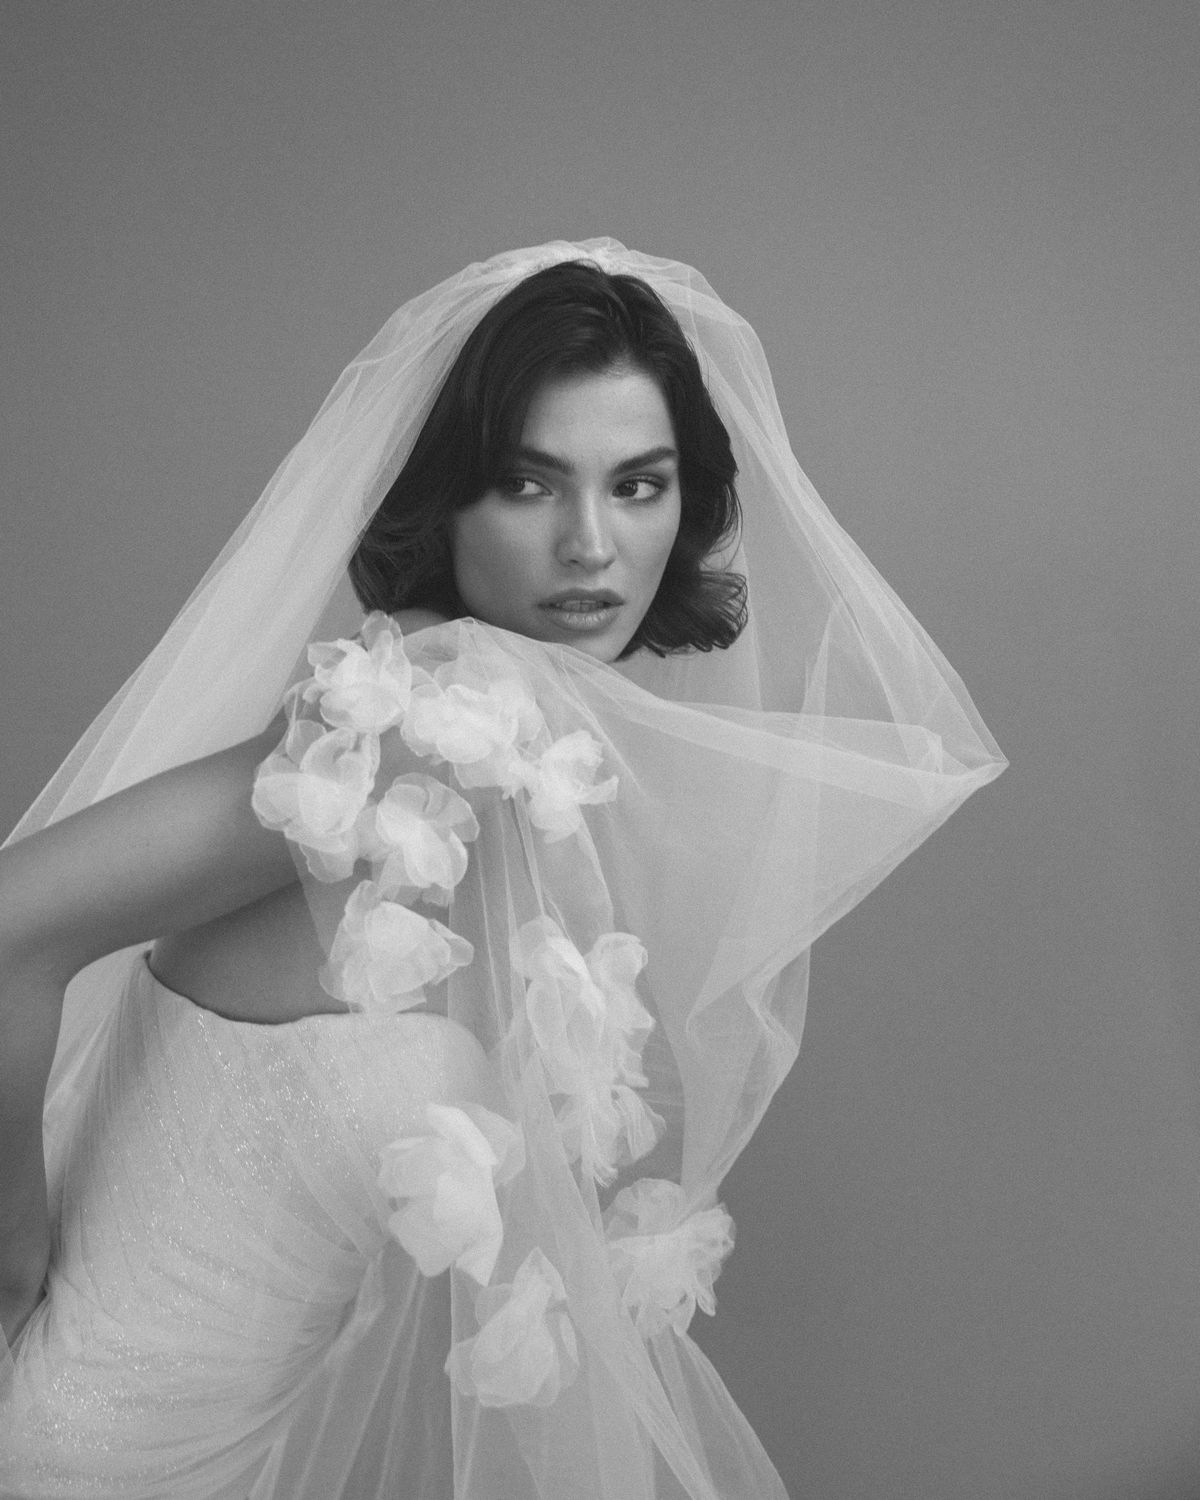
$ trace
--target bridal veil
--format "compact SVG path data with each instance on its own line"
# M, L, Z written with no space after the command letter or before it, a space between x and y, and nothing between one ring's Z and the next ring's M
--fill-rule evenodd
M439 985L450 1017L484 1045L495 1075L489 1096L431 1112L426 1127L389 1147L371 1189L391 1230L321 1364L310 1372L262 1465L254 1496L540 1497L544 1500L759 1500L784 1491L762 1448L687 1330L695 1309L712 1310L714 1279L734 1237L718 1189L794 1059L803 1027L810 945L1004 763L961 683L933 643L827 511L793 457L759 340L694 269L601 240L553 243L479 262L401 308L342 375L321 410L157 647L95 723L18 827L17 837L159 771L261 732L291 685L289 739L260 772L255 807L293 840L332 990L357 1007L402 1008ZM466 620L402 636L386 617L345 618L338 586L358 537L401 466L466 335L495 300L535 269L577 257L645 279L681 323L733 442L744 531L729 565L748 579L749 626L729 650L654 658L643 653L616 667ZM69 989L46 1115L49 1150L70 1132L132 956L119 953L82 972ZM322 755L336 757L351 816L322 826L300 806ZM404 914L422 892L434 913L412 937ZM478 709L467 734L453 705Z

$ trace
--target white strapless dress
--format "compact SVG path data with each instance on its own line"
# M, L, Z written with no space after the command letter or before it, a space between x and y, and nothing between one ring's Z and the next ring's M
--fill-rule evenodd
M488 1065L480 1045L466 1029L439 1016L417 1013L382 1019L358 1015L325 1015L277 1026L233 1022L199 1008L156 982L143 957L135 965L65 1160L49 1166L61 1213L48 1294L16 1346L14 1386L0 1405L0 1492L7 1497L146 1496L241 1497L278 1492L283 1449L303 1415L306 1389L351 1316L365 1278L390 1257L392 1282L417 1284L415 1269L386 1235L387 1203L376 1186L380 1147L424 1122L427 1104L488 1099Z

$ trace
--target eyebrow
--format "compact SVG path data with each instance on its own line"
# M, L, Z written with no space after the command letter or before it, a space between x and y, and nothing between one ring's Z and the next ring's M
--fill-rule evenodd
M560 457L535 448L522 445L514 449L510 457L510 462L524 462L566 476L572 474L573 466ZM613 473L623 474L669 460L678 460L678 451L672 446L659 446L621 461L614 468Z

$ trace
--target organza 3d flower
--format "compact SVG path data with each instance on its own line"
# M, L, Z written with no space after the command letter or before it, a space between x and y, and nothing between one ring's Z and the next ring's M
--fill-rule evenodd
M609 933L597 940L586 959L552 919L544 916L525 924L518 932L514 959L527 979L525 1015L552 1092L562 1097L555 1111L564 1145L571 1155L581 1157L584 1169L601 1183L612 1180L621 1156L634 1161L653 1146L660 1121L635 1091L648 1081L641 1069L641 1052L654 1021L637 997L633 985L646 959L645 950L632 934Z
M317 643L309 647L308 658L315 671L312 680L303 686L302 695L306 702L319 702L320 713L327 724L365 734L379 734L400 723L408 707L414 671L405 654L400 631L388 615L377 611L369 615L364 622L361 641L343 639L330 643Z
M723 1260L733 1246L734 1226L730 1214L720 1205L688 1213L688 1200L682 1187L672 1181L644 1178L617 1194L604 1215L610 1265L624 1305L642 1336L654 1336L669 1326L682 1335L687 1329L697 1306L710 1315L716 1310L713 1286Z
M495 1188L519 1171L524 1162L524 1142L518 1126L475 1103L459 1107L432 1104L427 1107L428 1131L399 1138L383 1149L379 1185L390 1198L411 1200L388 1218L389 1230L426 1276L436 1275L453 1264L486 1287L502 1245L503 1229Z
M362 855L373 862L373 878L386 898L408 902L420 893L426 900L445 906L465 873L468 861L465 843L476 839L480 827L468 803L457 793L432 777L417 773L397 777L360 828Z
M423 1003L425 986L440 982L473 959L473 945L444 926L382 896L375 882L360 882L348 900L330 950L329 960L319 974L324 989L354 1010L383 1015L393 1014Z
M415 687L401 733L415 752L451 763L463 787L498 786L505 795L512 795L524 784L525 761L519 748L541 732L545 724L529 686L513 675L496 675L494 662L490 669L483 657L463 656L436 669L432 679Z
M594 778L603 758L603 750L599 741L585 730L579 730L555 740L536 760L527 764L525 785L529 798L529 819L552 841L569 836L582 825L582 804L596 804L612 800L617 795L617 777L611 777L597 785Z
M482 1406L499 1407L520 1404L550 1406L578 1374L578 1351L574 1328L564 1307L565 1289L558 1271L540 1249L535 1247L521 1264L511 1285L485 1289L476 1298L476 1311L482 1325L477 1336L452 1346L445 1368L450 1380L461 1393L477 1400Z
M634 1085L613 1082L598 1069L591 1075L581 1079L578 1087L564 1097L554 1111L561 1141L569 1159L579 1159L584 1170L601 1186L614 1180L621 1162L636 1161L652 1149L657 1140L663 1119L646 1105Z
M604 997L606 1018L616 1054L615 1065L632 1084L644 1085L645 1080L640 1071L641 1050L655 1023L636 993L636 982L647 961L647 953L640 941L631 934L614 932L600 935L589 951L586 962L589 974Z
M280 830L302 849L309 871L320 881L333 882L349 877L360 854L357 825L372 792L379 759L377 740L361 739L348 728L330 731L313 721L298 719L291 724L281 753L275 752L258 768L252 794L252 807L263 825Z

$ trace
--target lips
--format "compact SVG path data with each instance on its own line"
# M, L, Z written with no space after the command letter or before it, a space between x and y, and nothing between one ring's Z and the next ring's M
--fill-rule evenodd
M579 613L614 606L618 606L624 602L620 596L610 590L569 589L560 591L541 602L543 608L562 609L572 613Z
M564 589L540 603L539 607L546 617L563 630L582 633L604 631L617 616L624 602L622 597L609 590Z

